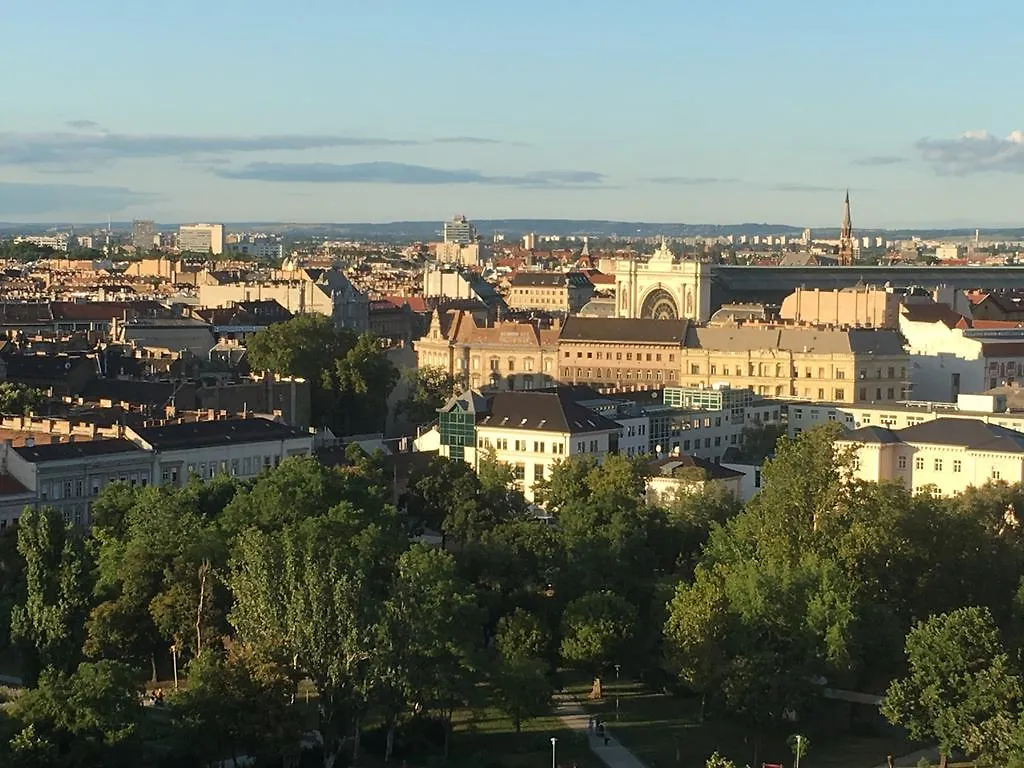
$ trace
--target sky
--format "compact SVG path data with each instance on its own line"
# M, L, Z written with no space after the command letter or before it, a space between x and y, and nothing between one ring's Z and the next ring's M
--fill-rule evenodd
M168 223L188 221L376 222L451 218L576 218L721 224L760 222L838 227L844 191L850 189L855 227L1024 226L1024 108L1021 97L1023 3L1006 0L858 0L849 4L822 0L520 0L502 3L461 0L175 0L50 0L46 3L0 0L4 40L0 56L0 222L82 222L146 218Z

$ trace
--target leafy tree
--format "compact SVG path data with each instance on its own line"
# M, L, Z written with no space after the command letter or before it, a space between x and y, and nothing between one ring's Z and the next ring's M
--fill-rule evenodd
M635 631L636 609L627 601L610 591L584 595L570 603L563 614L562 627L561 655L567 663L585 668L598 674L609 665L626 658L628 645Z
M399 378L399 374L393 363L386 357L377 339L368 333L358 337L354 345L335 361L330 378L330 387L337 396L335 423L339 424L346 434L383 431L388 411L387 401Z
M1008 658L991 615L986 609L968 607L930 618L915 625L906 638L906 652L909 671L907 676L891 683L882 705L882 713L893 723L906 727L913 738L936 740L940 753L940 765L944 767L953 751L960 750L996 765L1004 764L1013 747L1022 698L1021 680Z
M397 414L414 424L426 424L437 419L437 412L456 391L456 379L442 368L434 366L423 366L418 368L409 370L404 374L410 386L410 394L397 404Z
M221 588L217 571L226 565L227 549L225 535L198 515L197 489L190 486L183 489L150 486L137 492L134 502L115 526L98 528L95 533L99 544L96 593L97 603L90 614L84 651L92 658L149 659L155 676L157 655L167 655L172 644L185 653L197 654L202 649L203 641L226 631L227 592Z
M26 681L33 682L45 666L66 672L74 669L80 657L82 641L82 626L88 609L89 569L82 541L63 520L59 513L50 508L35 510L28 507L20 518L17 528L18 550L25 563L25 602L13 607L11 617L11 636L25 663Z
M708 758L705 764L705 768L736 768L736 764L732 761L722 756L716 751L710 756Z
M324 514L347 497L352 484L346 481L346 476L336 469L325 466L313 457L289 457L272 471L263 473L249 489L240 491L226 506L217 522L231 537L250 526L265 531L279 530L286 525Z
M252 369L273 371L307 379L313 388L314 412L318 413L323 423L330 424L347 434L381 430L387 413L387 399L398 380L398 373L375 338L370 334L357 335L350 330L337 328L329 317L315 314L300 314L282 323L277 323L255 334L246 344Z
M46 401L46 394L38 389L14 382L0 382L0 413L9 414L26 414L31 412L38 406Z
M282 323L276 323L260 331L247 340L246 344L250 367L254 370L265 370L305 378L315 386L320 386L325 372L331 371L336 360L342 357L355 343L354 334L337 328L331 318L320 314L302 313Z
M550 709L553 687L548 677L546 665L542 661L535 659L506 660L499 657L491 676L491 687L498 707L512 718L517 734L521 733L521 727L523 722L545 714Z
M547 640L540 621L533 615L518 607L512 614L504 617L499 621L495 641L496 649L503 659L510 662L530 658L539 659L545 651Z
M468 630L474 618L471 592L457 578L452 557L447 553L423 546L416 546L402 554L398 560L396 577L383 607L372 664L375 687L375 699L387 718L386 761L391 758L399 716L414 703L430 702L446 715L446 735L450 730L452 713L460 693L467 686L453 685L453 680L469 678L472 635Z
M471 526L469 522L477 518L481 504L481 484L475 472L465 462L438 456L432 459L425 469L415 471L410 478L408 490L403 499L408 515L421 525L442 532L443 536L450 532L459 532Z
M317 688L320 704L320 730L324 738L325 766L333 765L340 752L343 728L351 727L356 735L372 691L376 645L383 603L387 600L398 555L408 544L395 513L369 514L342 503L324 517L307 518L269 534L252 528L240 534L235 544L229 583L235 602L229 618L241 641L249 644L257 655L292 665L298 673L308 676Z
M11 614L15 605L24 601L25 581L25 562L18 549L17 525L13 529L0 536L0 650L7 647L11 644L10 629Z
M268 761L294 752L300 739L302 726L297 709L289 704L294 686L286 670L273 663L262 663L244 648L236 647L225 655L213 650L201 654L188 665L188 689L170 699L172 717L194 752L208 764L229 756L236 762L242 754Z
M113 661L100 661L95 663L82 663L72 675L49 668L40 677L38 687L28 691L14 703L12 712L28 731L22 730L19 751L35 754L53 752L58 756L60 765L129 765L137 755L137 728L141 715L140 687L136 674L129 666Z

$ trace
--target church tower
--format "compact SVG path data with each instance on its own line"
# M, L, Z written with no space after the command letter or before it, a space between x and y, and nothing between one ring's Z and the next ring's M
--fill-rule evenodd
M839 257L839 264L842 266L851 266L853 263L853 258L854 248L851 217L849 192L847 189L844 205L844 211L840 234Z

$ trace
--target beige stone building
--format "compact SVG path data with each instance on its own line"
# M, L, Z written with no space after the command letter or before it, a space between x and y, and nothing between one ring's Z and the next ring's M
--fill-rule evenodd
M686 338L691 324L686 320L633 319L586 317L569 317L562 328L558 345L558 376L562 382L588 385L600 390L629 391L679 385L686 355Z
M900 335L895 330L799 328L758 324L694 328L688 321L573 317L566 320L559 342L559 377L564 383L585 384L607 391L649 389L675 385L710 387L717 384L750 389L760 396L831 402L893 402L906 399L907 359Z
M369 301L367 295L359 291L339 268L328 269L301 269L279 273L279 279L219 284L201 284L198 289L199 303L206 308L229 307L241 302L273 300L292 313L319 313L332 318L337 326L361 332L369 329Z
M899 328L901 308L908 306L934 312L969 312L969 303L963 294L947 286L938 286L930 291L896 289L886 286L859 285L835 290L808 289L799 287L782 301L780 317L783 321L801 324L880 328Z
M448 312L433 312L426 335L413 343L419 367L432 366L445 370L463 386L481 390L500 389L512 390L541 388L556 383L557 348L559 329L558 324L547 330L531 323L499 322L491 326L478 325L470 311L459 310Z
M583 273L575 272L566 273L548 272L519 272L512 279L509 293L506 300L509 307L514 310L535 310L567 314L578 312L594 296L594 286Z
M880 287L860 285L839 290L825 291L818 289L809 290L799 287L782 301L780 316L783 320L797 323L894 328L898 326L899 308L903 297Z
M945 497L961 493L971 486L981 486L991 482L1021 483L1024 478L1024 434L996 425L974 420L960 419L938 419L895 431L880 426L866 426L848 433L837 442L837 447L852 447L855 451L853 477L868 481L893 481L901 483L915 493L931 488Z

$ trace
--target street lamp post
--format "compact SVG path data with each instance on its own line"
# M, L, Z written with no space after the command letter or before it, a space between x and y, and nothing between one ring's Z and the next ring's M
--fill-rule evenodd
M618 692L617 690L615 700L616 718L616 722L620 721L619 720L619 699ZM615 664L614 666L616 673L616 677L617 689L620 678L620 674L621 664Z
M177 663L177 648L176 643L169 648L172 654L173 675L174 679L174 686L175 690L178 690L179 684L178 680Z
M799 768L801 752L801 748L802 736L797 733L796 737L796 745L795 768Z
M552 768L557 768L556 763L556 749L557 737L551 737L550 742L551 740L552 754Z

